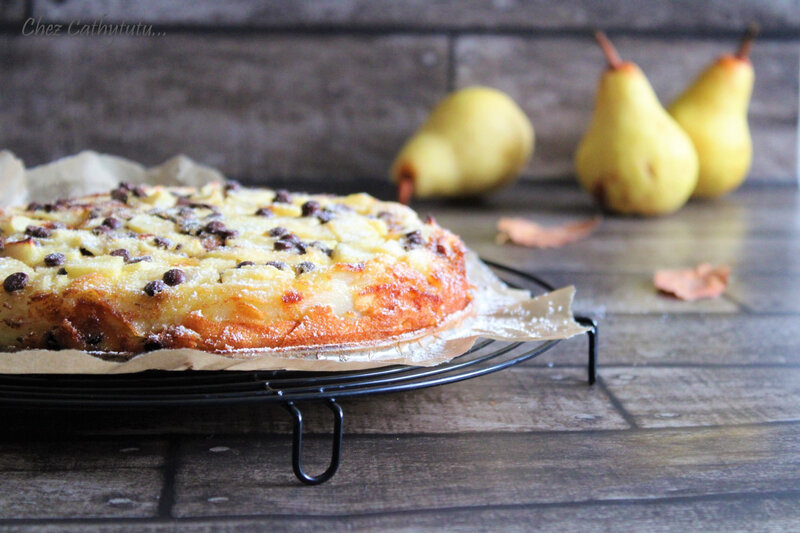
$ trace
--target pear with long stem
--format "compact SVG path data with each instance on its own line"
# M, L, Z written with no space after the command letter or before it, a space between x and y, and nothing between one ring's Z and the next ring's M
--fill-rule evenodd
M747 113L754 81L754 73L749 54L758 31L757 26L751 26L745 33L735 54L723 54L701 74L696 80L669 108L669 112L690 136L698 153L700 167L698 182L693 197L717 197L735 189L744 181L750 168L752 157L752 144L747 117Z
M651 86L642 72L635 64L621 60L614 46L602 32L597 32L595 36L606 58L608 65L599 82L594 111L590 125L579 145L575 157L577 176L580 183L606 208L619 213L649 216L670 213L680 208L688 199L696 185L698 169L697 153L689 137L661 105Z

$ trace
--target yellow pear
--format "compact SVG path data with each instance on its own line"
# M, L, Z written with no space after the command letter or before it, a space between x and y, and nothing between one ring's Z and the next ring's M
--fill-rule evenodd
M731 191L740 185L748 174L752 157L752 145L747 118L747 113L754 80L754 72L748 56L757 29L751 27L746 34L736 54L722 56L705 70L696 80L669 108L669 112L690 136L698 153L700 167L698 182L693 197L716 197Z
M407 142L396 157L390 171L390 179L398 184L399 200L407 204L412 195L419 197L473 196L501 187L518 176L533 152L534 136L533 127L525 114L509 96L499 90L477 86L459 90L449 95L434 108L427 120Z
M580 183L607 209L620 213L650 216L674 212L688 200L696 184L698 171L698 161L695 149L689 137L662 107L651 86L642 72L635 64L621 61L613 46L603 33L597 32L596 37L608 60L608 66L599 83L592 120L588 130L580 143L575 156L577 175Z

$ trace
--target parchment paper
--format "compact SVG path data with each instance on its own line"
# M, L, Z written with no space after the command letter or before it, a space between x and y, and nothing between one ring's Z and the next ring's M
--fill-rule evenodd
M540 341L567 338L587 331L573 320L571 306L574 295L574 287L567 287L534 298L526 291L511 289L495 276L475 255L470 253L467 258L468 276L474 288L474 300L468 309L451 317L438 328L388 340L379 344L248 351L219 354L187 349L164 349L138 355L124 361L109 360L108 354L96 354L75 350L30 350L0 354L0 373L128 373L154 369L169 370L272 370L276 369L330 371L352 370L399 364L433 366L463 354L481 337L505 341ZM198 186L211 181L224 179L223 175L214 169L197 164L182 154L150 169L122 158L90 152L85 152L28 170L11 152L3 151L0 155L0 202L5 205L34 201L51 201L57 198L103 192L111 189L121 182Z

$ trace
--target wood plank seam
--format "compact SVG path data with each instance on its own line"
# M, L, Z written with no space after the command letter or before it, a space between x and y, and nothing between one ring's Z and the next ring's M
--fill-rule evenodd
M751 421L742 423L675 426L643 427L616 429L598 429L590 428L578 430L561 429L550 430L502 431L497 430L483 431L437 433L433 432L383 433L345 433L346 440L370 439L384 439L395 440L399 437L410 438L432 437L442 439L460 439L483 434L487 437L506 435L522 436L527 435L535 436L550 435L587 435L596 434L658 432L681 431L703 431L722 428L750 428L798 424L800 420L796 419L787 420ZM245 442L262 441L284 441L290 445L292 436L291 432L281 433L270 432L226 433L214 433L213 440L233 440ZM137 435L137 439L141 441L163 440L167 438L175 437L183 441L194 440L208 440L209 432L176 434L164 433L149 435ZM100 434L92 434L60 439L66 442L84 442L88 436L103 441L130 441L130 435ZM330 439L330 433L309 432L303 435L305 439ZM13 439L8 438L0 439L0 443L19 442L24 439L17 438ZM86 471L106 471L103 467ZM21 469L20 472L30 472L30 469Z
M158 501L157 515L162 518L172 519L172 510L175 500L175 481L179 464L180 448L180 441L181 437L174 437L170 439L165 456L165 460L162 469L163 474L161 490L159 494Z

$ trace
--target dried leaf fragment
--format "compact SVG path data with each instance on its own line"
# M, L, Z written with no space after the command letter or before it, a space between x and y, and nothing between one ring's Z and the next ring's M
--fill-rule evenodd
M586 238L600 223L602 217L594 217L590 219L554 227L545 227L524 218L511 218L503 217L498 222L497 226L499 233L496 241L501 244L509 241L518 245L537 248L556 248Z
M653 283L658 290L672 295L682 300L691 301L718 297L723 294L727 286L730 273L730 269L726 266L714 267L707 263L703 263L694 268L670 270L659 270L654 274Z

